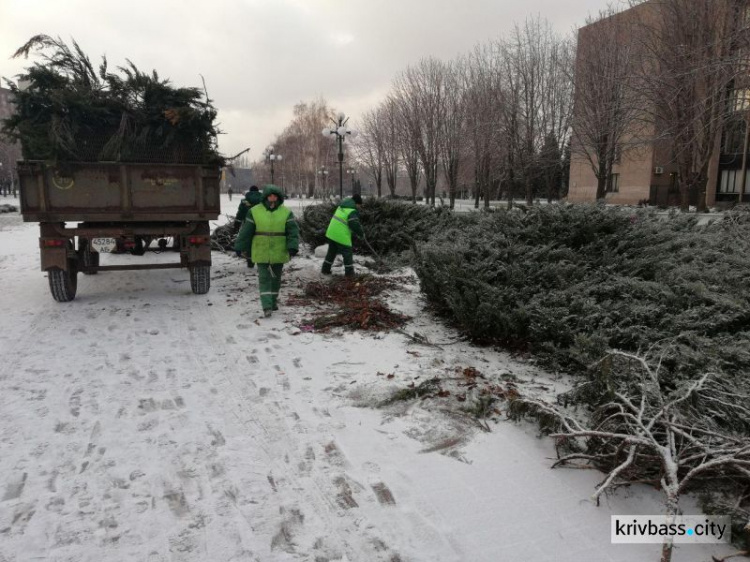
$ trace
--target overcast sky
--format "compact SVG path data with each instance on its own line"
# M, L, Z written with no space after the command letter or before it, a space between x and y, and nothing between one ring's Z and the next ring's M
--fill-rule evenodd
M123 64L128 57L142 70L154 69L180 86L200 86L202 73L218 110L221 127L220 148L228 155L250 146L250 159L257 159L273 138L288 124L295 103L323 96L333 107L356 118L383 98L396 74L422 57L433 56L447 60L470 50L477 43L506 36L513 26L529 16L543 15L561 32L569 32L605 5L605 0L333 0L0 0L0 76L14 77L30 62L9 57L34 34L43 33L77 41L95 63L105 53L111 66Z

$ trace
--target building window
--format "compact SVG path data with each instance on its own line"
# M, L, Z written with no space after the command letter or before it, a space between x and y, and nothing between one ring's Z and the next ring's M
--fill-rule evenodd
M739 192L742 181L742 170L722 170L721 175L719 189L719 193L724 194L738 194ZM750 193L750 170L746 175L745 188L744 193Z
M621 164L622 154L622 149L620 145L616 145L614 151L613 163L616 164Z
M619 173L614 173L610 175L609 180L607 186L607 192L612 193L619 193Z
M746 88L737 88L732 90L731 99L732 111L739 112L747 110L750 105L750 89Z
M745 130L745 120L733 119L726 124L723 137L722 148L722 153L727 154L741 154L744 148Z

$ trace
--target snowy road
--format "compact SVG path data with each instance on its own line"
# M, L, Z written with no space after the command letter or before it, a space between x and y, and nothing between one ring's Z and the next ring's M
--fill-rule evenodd
M624 561L658 560L658 547L610 545L610 514L659 514L658 496L644 490L626 492L597 508L587 500L599 478L589 471L550 470L551 446L535 438L533 428L504 423L483 434L470 424L411 405L388 412L367 407L392 390L437 369L473 365L487 372L510 372L522 378L533 378L534 370L499 353L462 346L438 348L414 347L399 333L382 336L299 333L304 310L284 305L303 280L317 277L318 260L308 255L291 264L277 317L259 320L256 277L238 260L215 253L211 292L203 297L190 294L187 271L160 270L79 276L78 298L72 303L54 303L38 263L36 224L23 224L17 215L0 215L0 359L0 562L44 561L69 562L380 561ZM417 292L413 289L393 294L392 306L416 316L410 328L439 341L454 337L422 312ZM677 551L675 561L706 561L717 549L684 547ZM393 379L377 376L378 372L396 373Z

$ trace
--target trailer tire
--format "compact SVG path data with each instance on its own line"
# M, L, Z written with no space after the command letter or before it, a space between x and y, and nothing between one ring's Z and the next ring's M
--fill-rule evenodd
M68 271L64 271L58 268L48 269L48 279L51 293L55 301L60 302L69 302L75 299L77 288L77 268L75 263L69 263Z
M131 250L131 254L137 256L143 256L146 251L146 245L143 237L137 236L134 241L134 246Z
M80 252L82 261L84 268L94 267L98 267L100 262L100 256L99 252L91 251L90 242L88 239L81 239L80 244L81 249ZM98 273L98 271L87 271L84 269L83 273L87 275L93 275Z
M210 288L210 275L211 265L199 265L190 267L190 281L192 292L200 295L208 293Z

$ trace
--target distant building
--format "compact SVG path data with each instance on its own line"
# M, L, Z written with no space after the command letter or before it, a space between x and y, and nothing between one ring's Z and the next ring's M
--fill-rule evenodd
M663 206L676 206L680 204L680 194L677 166L674 162L674 147L669 141L663 140L649 145L616 151L616 158L608 184L605 202L615 204L638 204L642 202ZM747 172L746 186L741 187L742 179L743 153L746 137L747 105L743 105L740 112L736 106L730 121L716 141L714 152L709 164L705 198L707 206L726 205L750 201L750 171ZM589 161L574 145L571 158L568 200L572 202L592 202L596 200L597 181ZM578 60L586 56L587 49L594 48L597 36L597 26L604 25L602 20L578 29ZM654 10L659 10L659 4L654 0L650 0L611 17L622 18L623 23L631 23L638 17L650 18ZM700 193L689 193L690 205L696 205L700 198ZM659 132L653 125L648 132L655 138L659 138ZM727 88L727 100L736 94ZM623 41L633 41L632 37L627 34ZM750 152L744 160L750 163ZM575 130L576 124L574 115L573 126ZM572 142L577 142L574 134Z
M220 188L222 192L228 192L229 189L232 189L233 193L243 194L248 191L253 184L254 180L252 169L246 168L236 168L224 167L222 174L222 178Z

